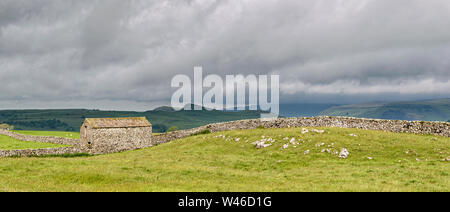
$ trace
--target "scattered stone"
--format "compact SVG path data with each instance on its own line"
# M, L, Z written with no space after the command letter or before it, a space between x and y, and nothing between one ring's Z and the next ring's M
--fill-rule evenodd
M321 133L319 134L326 132L323 130L313 129L312 131L317 133Z
M251 143L256 146L257 149L264 148L271 146L273 144L265 144L264 141L258 141Z
M374 158L370 157L367 157L367 159L372 160Z
M302 134L308 133L309 132L308 129L304 128L302 128L301 133Z
M236 142L240 141L241 138L236 138L235 140Z
M319 143L315 144L315 147L319 147L325 145L325 143Z
M330 153L331 151L328 149L323 149L321 150L322 154L324 152Z
M416 161L422 161L418 158L416 158Z
M357 135L355 134L349 134L349 136L353 137L357 137Z
M284 144L282 147L282 149L287 149L289 145L290 144Z
M306 150L305 152L304 150L304 155L306 155L310 153L310 150Z
M349 153L349 152L346 148L342 148L339 154L339 158L343 158L344 159L348 157Z
M294 138L293 137L290 141L291 144L293 145L297 145L300 143L296 142L296 139Z

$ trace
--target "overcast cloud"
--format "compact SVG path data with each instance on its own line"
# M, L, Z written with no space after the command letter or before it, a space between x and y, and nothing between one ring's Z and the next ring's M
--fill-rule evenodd
M450 1L444 0L268 0L215 1L211 0L131 1L114 0L0 0L0 108L46 108L75 107L113 109L144 110L163 104L168 104L173 90L169 83L174 75L183 73L192 75L194 65L202 65L206 74L280 74L281 102L351 102L383 100L417 99L450 97Z

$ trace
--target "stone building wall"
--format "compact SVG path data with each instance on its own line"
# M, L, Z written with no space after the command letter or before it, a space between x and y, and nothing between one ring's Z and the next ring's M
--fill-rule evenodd
M133 127L129 128L104 128L88 129L88 137L86 141L82 142L81 149L86 152L95 154L104 153L109 153L144 148L152 145L152 127ZM90 141L90 144L86 143Z

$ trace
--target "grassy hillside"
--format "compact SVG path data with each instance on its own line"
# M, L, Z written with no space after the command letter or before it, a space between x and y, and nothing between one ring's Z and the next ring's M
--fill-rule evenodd
M450 120L450 99L438 99L436 100L415 101L405 102L381 103L372 103L338 106L332 107L321 112L320 115L339 116L346 116L368 118L393 119L402 120L413 120L436 121L446 121Z
M223 132L195 136L140 150L98 156L67 158L62 157L10 158L0 158L0 191L446 191L450 191L450 177L449 162L441 161L450 155L450 138L426 135L403 134L352 129L322 128L326 132L301 134L298 128L286 129L263 129ZM276 140L272 146L258 150L250 143L260 140L262 136ZM331 152L345 148L351 153L345 160ZM298 143L295 149L291 143L285 150L281 146L287 143L294 137ZM328 148L331 153L321 152ZM308 149L310 154L304 154ZM283 140L286 136L290 140Z
M186 111L188 110L175 111L171 110L166 107L162 107L151 111L143 112L121 111L106 111L96 110L74 109L48 110L4 110L0 111L0 123L6 123L12 125L19 130L32 130L55 131L78 131L85 118L121 117L134 117L145 116L153 125L153 132L161 132L165 131L172 126L176 126L180 129L185 129L197 127L211 123L237 120L242 119L250 119L260 117L260 111L250 111L228 112L214 110L210 111L205 110L199 111Z

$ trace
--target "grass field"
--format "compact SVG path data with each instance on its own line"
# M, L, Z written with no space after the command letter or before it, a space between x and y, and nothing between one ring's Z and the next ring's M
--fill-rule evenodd
M21 141L4 135L0 135L0 150L6 150L25 149L32 149L47 148L64 147L64 145L60 145L48 143L42 143L25 141Z
M377 131L370 131L353 129L323 128L325 133L311 133L301 134L298 128L286 129L261 129L225 132L194 136L145 149L105 155L69 158L0 158L0 191L450 191L450 163L441 160L450 156L450 138L426 135L400 134ZM272 146L257 150L251 143L262 137L276 139ZM340 159L336 155L321 151L328 148L332 151L347 148L350 153L347 159ZM290 141L284 137L302 139L295 149L291 143L286 150L280 147ZM355 138L348 134L357 134ZM303 154L309 149L309 154ZM226 138L218 137L223 134Z
M26 135L41 136L52 136L70 138L75 139L79 139L80 137L80 133L78 132L73 132L55 131L33 131L17 130L13 130L13 132Z

